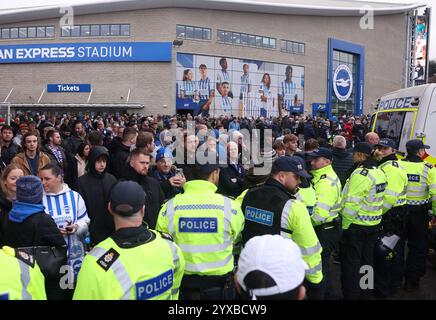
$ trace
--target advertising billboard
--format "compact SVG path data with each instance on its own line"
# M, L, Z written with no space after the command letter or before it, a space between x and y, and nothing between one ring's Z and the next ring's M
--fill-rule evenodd
M268 117L288 114L293 112L302 113L304 109L304 66L280 64L255 60L178 53L176 71L176 108L179 113L183 110L192 112L196 115L200 114L213 116L230 115L245 117L254 117L263 116Z
M415 65L414 63L415 68L414 77L415 85L418 85L426 83L426 75L427 53L427 49L428 27L428 16L418 16L416 21L416 36L415 59Z

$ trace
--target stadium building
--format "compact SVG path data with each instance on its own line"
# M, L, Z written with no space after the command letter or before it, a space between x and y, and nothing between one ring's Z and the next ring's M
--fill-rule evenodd
M402 88L408 85L413 47L413 25L419 3L393 4L339 0L273 0L268 2L259 0L217 0L77 1L77 5L61 8L49 0L34 7L0 8L0 102L8 103L13 110L59 113L78 112L136 111L145 114L163 114L208 112L213 115L228 114L251 116L293 112L337 114L347 111L359 114L372 112L377 98L387 92Z

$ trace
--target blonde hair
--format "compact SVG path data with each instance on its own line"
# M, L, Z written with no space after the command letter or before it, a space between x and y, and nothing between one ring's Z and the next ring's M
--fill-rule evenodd
M23 169L19 166L15 164L8 164L10 165L6 166L2 173L0 178L1 184L1 189L4 194L7 195L7 192L6 188L5 183L8 176L12 171L18 169L23 171Z

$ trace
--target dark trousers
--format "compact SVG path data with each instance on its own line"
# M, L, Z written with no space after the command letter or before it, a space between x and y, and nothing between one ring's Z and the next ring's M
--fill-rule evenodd
M401 285L402 276L405 276L407 281L415 285L419 285L420 279L425 275L426 269L426 258L428 254L429 246L429 224L430 219L428 215L428 205L416 206L407 205L406 208L407 212L404 231L401 237L402 239L398 246L398 263L396 267L394 280L397 285ZM405 246L406 240L408 245L408 255L406 260L405 258Z
M362 266L369 266L370 269L373 268L374 254L374 248L378 238L379 232L379 226L363 226L351 224L348 229L343 231L342 237L340 243L341 269L341 274L342 290L344 299L350 299L355 300L363 298L369 298L372 290L368 289L362 290L360 284L361 278L366 275L360 273Z
M309 282L306 278L303 283L305 288L306 288L306 296L308 300L324 300L325 294L325 282L324 278L319 284L316 284Z
M401 286L401 282L404 272L400 257L404 255L404 241L400 238L393 250L393 255L384 259L379 258L374 262L375 286L375 294L381 298L386 298L396 293ZM383 230L381 237L394 234L401 237L403 235L407 216L407 211L405 206L398 207L395 207L385 213L382 220Z
M330 274L330 262L331 254L337 249L338 245L342 232L339 222L335 225L331 224L330 225L320 226L315 227L315 231L317 235L319 241L322 247L322 255L321 253L322 260L323 280L325 283L325 297L327 298L332 295L332 286Z
M181 283L179 298L181 300L234 300L235 294L233 279L233 274L231 273L224 276L185 276Z

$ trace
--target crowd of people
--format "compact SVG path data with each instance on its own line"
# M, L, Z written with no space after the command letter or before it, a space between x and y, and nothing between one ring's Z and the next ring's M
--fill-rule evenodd
M369 116L354 116L347 114L329 119L299 115L271 118L204 117L200 115L144 116L133 114L94 116L52 116L37 114L17 114L10 125L1 124L0 235L0 290L10 299L288 299L334 299L329 269L332 256L341 262L342 296L347 299L367 298L372 294L385 299L395 295L405 277L407 290L417 290L425 271L425 261L429 247L428 235L429 209L436 213L436 169L421 160L427 147L419 139L407 142L407 157L401 161L396 158L397 142L369 130ZM49 274L39 256L32 257L37 246L64 248L68 287L62 285L64 272ZM367 290L359 286L361 266L375 267L376 290ZM259 136L259 156L249 152L254 136ZM407 242L409 246L406 266L404 247ZM394 252L396 259L385 258ZM20 273L26 272L25 283Z

